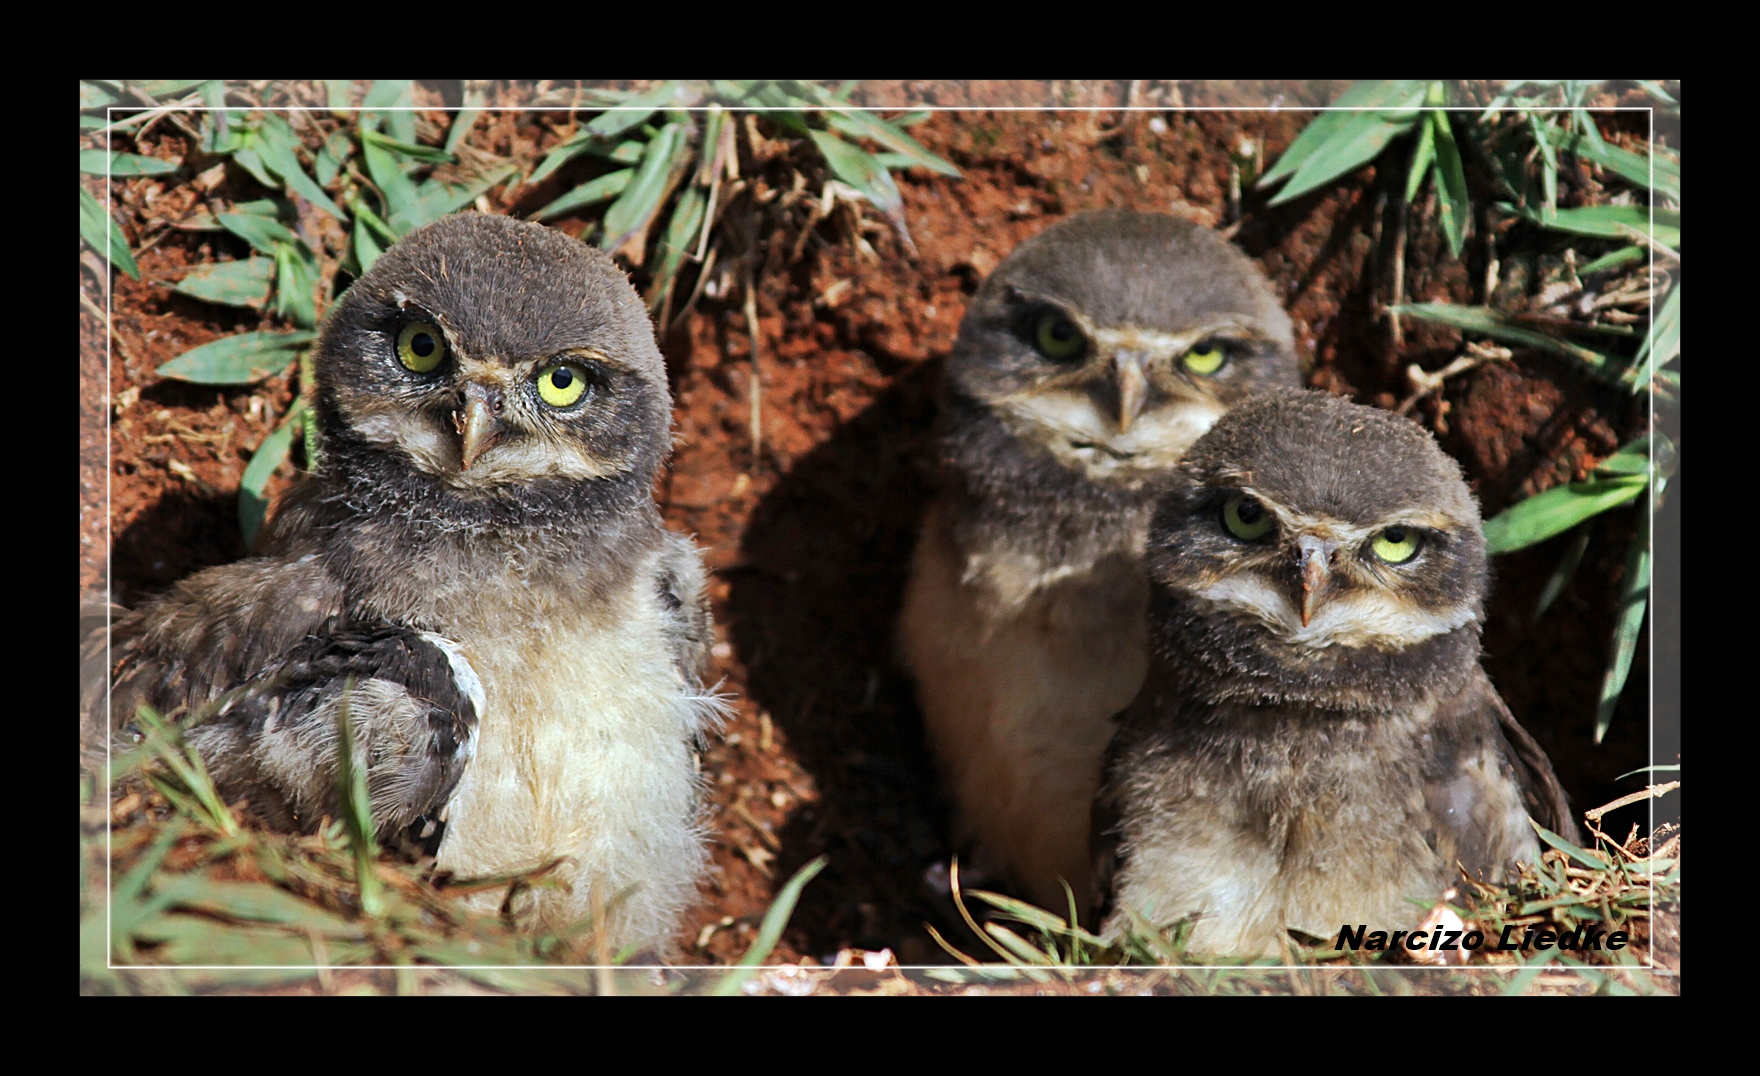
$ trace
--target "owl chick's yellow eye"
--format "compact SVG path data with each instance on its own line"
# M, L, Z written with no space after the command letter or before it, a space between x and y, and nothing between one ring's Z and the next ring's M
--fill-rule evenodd
M1225 503L1223 513L1224 524L1231 534L1244 541L1253 541L1263 537L1271 531L1274 525L1274 517L1257 501L1244 495L1237 494Z
M1086 342L1079 328L1065 316L1054 313L1047 313L1038 320L1034 337L1035 345L1042 354L1053 359L1067 359L1075 356L1084 350Z
M1419 546L1419 534L1408 527L1394 526L1385 529L1372 540L1371 547L1376 557L1389 564L1400 564L1411 560L1417 553Z
M588 374L582 366L572 363L561 363L546 368L538 374L537 385L539 396L548 405L559 408L571 406L581 398L588 385Z
M416 321L406 324L399 333L397 344L397 355L402 365L413 372L424 373L431 372L440 364L445 355L444 339L438 328L427 322Z
M1222 368L1226 361L1226 352L1221 346L1206 343L1192 349L1183 356L1181 361L1186 370L1198 376L1211 376Z

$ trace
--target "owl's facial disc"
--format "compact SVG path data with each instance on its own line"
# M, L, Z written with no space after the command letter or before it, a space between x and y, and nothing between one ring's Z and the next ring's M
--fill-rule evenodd
M1129 326L1098 326L1080 313L1045 300L1024 299L1016 333L1033 346L1041 370L1031 382L1004 394L995 402L1021 434L1044 445L1061 461L1096 478L1143 476L1169 467L1227 410L1228 388L1216 379L1232 372L1230 365L1250 356L1260 344L1250 323L1225 315L1175 331Z
M1194 570L1188 579L1163 579L1214 609L1261 624L1274 639L1308 650L1328 647L1400 649L1463 626L1477 615L1473 603L1436 605L1421 576L1427 565L1420 552L1453 524L1443 514L1418 512L1368 524L1342 520L1324 513L1307 513L1280 505L1256 490L1222 489L1203 501L1184 535L1199 556L1184 563Z
M619 452L595 445L595 435L616 430L618 405L610 387L619 371L604 354L583 347L535 358L481 357L441 319L405 300L385 330L388 354L375 360L391 383L376 392L340 386L337 398L356 432L368 440L399 449L417 466L457 490L482 492L543 478L596 479L618 473L629 465Z

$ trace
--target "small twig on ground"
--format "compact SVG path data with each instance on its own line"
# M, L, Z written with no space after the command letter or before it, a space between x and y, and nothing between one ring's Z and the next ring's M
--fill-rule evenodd
M1393 278L1391 307L1397 307L1404 302L1404 281L1406 248L1408 236L1409 201L1403 197L1398 201L1395 247L1392 271ZM1400 316L1390 311L1389 316L1392 342L1395 349L1403 348L1403 333ZM1406 410L1403 406L1402 413Z
M1417 363L1409 364L1406 373L1413 392L1398 407L1398 414L1407 414L1424 398L1440 391L1448 378L1471 369L1488 361L1503 361L1512 358L1512 352L1498 345L1471 342L1465 345L1467 353L1458 357L1442 369L1432 373L1424 371Z
M191 107L200 103L200 93L195 93L173 102L169 102L139 113L129 116L103 127L89 132L88 137L104 136L140 124L153 122L174 111ZM144 134L146 130L144 127L140 134Z
M760 465L762 441L761 406L761 371L759 357L759 333L756 308L755 276L749 252L745 267L744 296L744 312L749 339L751 368L748 388L749 422L752 450L750 472L755 475Z
M1680 787L1680 781L1672 781L1667 783L1649 785L1645 789L1627 794L1599 807L1584 812L1584 817L1592 821L1598 821L1607 813L1620 807L1652 798L1657 798Z
M1662 243L1646 231L1623 224L1618 226L1620 231L1635 242L1648 246L1656 253L1677 263L1681 262L1679 252Z
M667 327L668 333L676 332L692 313L714 269L719 252L719 240L711 246L699 269L696 281L690 294L682 309L674 316Z

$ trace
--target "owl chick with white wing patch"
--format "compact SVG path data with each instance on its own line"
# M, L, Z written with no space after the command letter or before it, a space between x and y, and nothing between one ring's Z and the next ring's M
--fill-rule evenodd
M666 950L706 865L694 748L719 703L700 686L710 632L701 561L693 543L664 529L650 490L670 447L670 399L662 360L641 300L609 257L552 229L493 215L444 218L396 243L335 305L314 348L320 466L292 490L267 530L263 555L198 573L112 625L109 706L119 726L143 703L171 715L205 717L188 734L225 794L292 828L334 813L338 712L348 709L381 835L410 827L437 839L437 868L461 877L490 875L565 857L560 886L536 890L528 913L551 925L604 914L613 945ZM102 711L102 683L87 698Z
M1096 884L1113 895L1108 931L1123 930L1131 911L1160 926L1193 916L1192 951L1276 956L1289 930L1330 938L1346 923L1384 930L1412 928L1464 869L1493 882L1539 854L1530 816L1559 833L1575 835L1568 807L1547 757L1510 714L1479 663L1488 572L1479 512L1457 466L1422 428L1399 416L1313 392L1275 392L1236 407L1191 448L1153 515L1148 538L1150 670L1109 751L1108 781L1095 805Z
M975 846L977 864L1046 907L1064 907L1063 881L1082 893L1087 881L1089 811L1115 715L1134 698L1147 666L1146 582L1141 557L1154 485L1222 413L1264 387L1299 383L1289 321L1257 265L1209 228L1166 215L1109 210L1073 216L1019 246L982 285L968 309L947 368L941 407L942 492L926 514L898 626L902 653L913 675L930 742L952 799L959 842Z

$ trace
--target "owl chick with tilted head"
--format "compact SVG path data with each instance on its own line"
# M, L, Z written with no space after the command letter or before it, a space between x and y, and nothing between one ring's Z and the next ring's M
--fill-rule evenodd
M339 714L347 712L381 836L404 830L436 842L437 869L462 879L562 861L560 886L535 889L522 913L551 927L593 915L617 950L633 945L665 952L706 863L694 749L718 702L699 685L710 634L700 558L691 542L664 529L650 490L670 447L670 399L661 356L641 300L609 257L553 230L503 217L471 214L442 219L395 244L335 305L314 348L320 466L289 493L267 531L263 554L196 574L112 625L110 711L120 725L143 703L192 723L188 736L225 794L281 825L302 828L335 814Z
M1101 210L1067 219L1018 247L979 288L965 317L945 374L940 431L943 490L928 511L913 560L899 628L902 652L915 681L927 732L953 803L958 840L975 848L977 864L1046 907L1065 907L1063 881L1081 892L1087 881L1089 812L1115 715L1135 696L1146 669L1145 579L1141 559L1154 484L1226 410L1265 387L1299 382L1290 324L1258 266L1208 227L1161 214Z
M1346 923L1385 930L1412 928L1461 872L1495 882L1539 852L1529 816L1557 832L1575 834L1565 799L1545 754L1516 722L1479 664L1487 565L1479 512L1457 466L1423 429L1402 417L1314 392L1277 392L1236 407L1191 448L1155 511L1148 538L1150 670L1109 751L1108 779L1094 810L1098 882L1115 877L1109 931L1121 930L1132 912L1159 926L1196 916L1190 943L1195 952L1276 956L1290 931L1330 938Z

